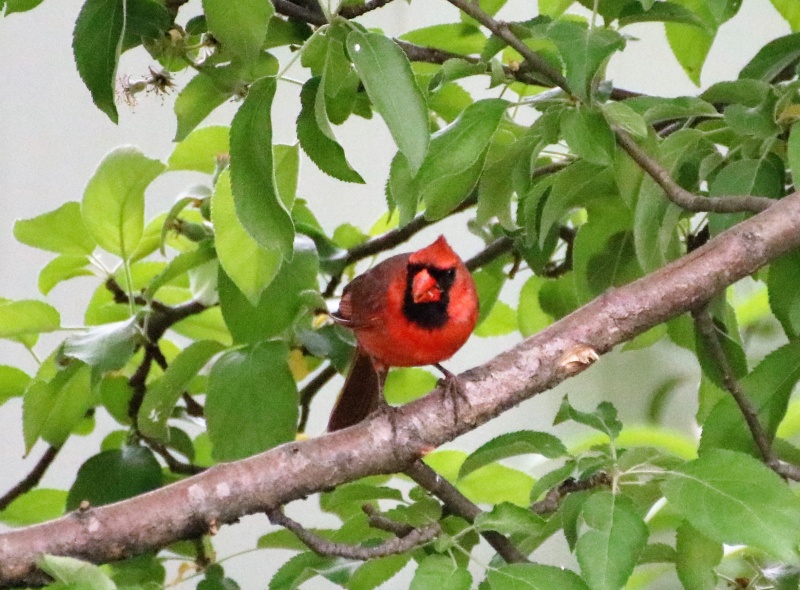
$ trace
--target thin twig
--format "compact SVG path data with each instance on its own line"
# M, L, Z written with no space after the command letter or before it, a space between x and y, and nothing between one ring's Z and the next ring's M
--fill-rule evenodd
M286 0L273 0L273 4L276 11L282 15L301 20L316 26L321 26L328 23L324 16L304 7L298 5Z
M28 475L14 486L0 498L0 511L4 510L9 504L17 498L35 487L40 481L44 474L56 457L61 447L50 446L47 449Z
M299 394L301 413L298 428L298 432L304 432L306 427L310 411L310 405L312 401L321 388L331 380L337 373L332 364L328 364L302 388Z
M151 439L143 437L143 440L152 450L163 458L168 467L173 473L187 475L194 475L203 472L206 468L189 463L185 463L175 458L163 444Z
M757 196L729 196L707 197L695 194L683 188L673 179L668 171L656 160L649 155L637 144L633 138L624 131L617 128L615 132L618 143L628 154L664 191L667 198L684 209L695 212L711 212L720 213L751 212L758 213L773 205L776 201L769 198Z
M371 504L364 504L361 509L369 517L369 523L371 527L390 532L399 537L405 537L415 530L413 526L403 523L397 522L379 513L375 507Z
M466 267L471 271L488 264L503 255L512 250L514 245L514 240L508 236L503 236L492 242L481 251L474 256L465 261Z
M739 408L742 414L765 464L784 478L800 481L800 468L780 460L773 450L770 438L764 429L758 417L758 413L751 402L735 375L733 368L720 342L714 321L706 305L693 310L692 314L700 336L705 343L713 361L719 370L722 378L722 384L731 395Z
M437 521L415 529L405 536L388 540L376 546L370 547L365 547L333 542L323 538L307 529L284 514L281 507L266 511L271 523L285 527L292 532L311 549L322 556L334 556L364 561L375 558L404 553L429 542L441 533L441 527Z
M572 477L565 480L559 485L549 490L543 499L531 505L531 510L537 514L542 515L546 515L554 513L559 507L563 499L570 493L592 489L603 486L610 486L612 482L611 478L606 472L598 472L587 478L582 480L576 480Z
M393 0L368 0L362 4L346 6L342 7L339 11L339 15L348 19L352 19L382 7L390 3Z
M529 69L544 76L550 83L561 88L571 95L567 81L562 74L550 65L539 55L533 51L511 31L507 24L497 21L481 9L479 3L466 0L447 0L452 4L468 15L475 19L517 51L523 56Z
M471 523L482 513L479 507L467 498L449 482L420 460L413 463L404 473L410 477L418 484L441 500L450 512L459 516ZM494 531L484 531L480 534L507 563L519 563L528 562L528 560L511 541L501 534Z

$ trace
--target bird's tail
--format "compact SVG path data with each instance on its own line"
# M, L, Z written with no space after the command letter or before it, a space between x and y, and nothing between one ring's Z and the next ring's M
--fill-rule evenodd
M329 419L328 430L330 432L342 429L358 423L379 407L382 402L382 391L387 371L377 371L369 356L358 348L342 390L335 404Z

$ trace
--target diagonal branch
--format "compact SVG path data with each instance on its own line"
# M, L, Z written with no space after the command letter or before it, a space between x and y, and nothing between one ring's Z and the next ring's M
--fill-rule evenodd
M720 342L716 327L707 306L704 305L692 311L692 315L697 326L699 333L709 350L712 359L720 371L725 389L730 393L740 410L750 431L754 441L766 465L785 478L800 481L800 468L779 460L772 447L770 437L764 429L758 417L758 413L736 377L730 362Z
M55 459L61 447L49 446L45 452L33 468L29 474L2 496L0 496L0 511L4 510L8 505L21 495L34 488L40 481L44 474Z
M482 513L479 507L467 498L454 486L430 467L421 461L415 461L404 473L414 480L414 481L440 499L448 510L471 523ZM480 534L507 563L522 563L529 561L511 541L501 534L495 531L484 531Z
M578 346L588 347L601 354L656 325L698 307L778 256L800 247L800 191L775 202L774 206L726 231L685 256L639 280L606 293L542 331L478 367L460 375L464 398L457 400L459 421L452 421L452 414L440 410L454 399L441 388L416 401L343 430L301 442L291 442L244 460L217 465L203 472L152 492L110 505L74 512L56 520L0 534L0 586L31 584L43 580L34 563L41 553L71 556L97 562L107 562L162 548L177 540L191 538L208 531L210 526L228 524L248 514L260 513L298 498L369 475L395 473L408 469L427 449L446 443L542 391L548 390L581 370L580 363L563 363L564 354Z
M560 72L547 63L542 57L532 50L510 30L507 24L496 20L481 9L479 3L468 0L447 0L452 4L468 15L475 19L517 51L524 57L528 70L538 73L545 77L548 82L563 89L566 93L571 94L567 81Z
M748 211L757 213L766 209L775 203L773 199L757 196L729 196L707 197L695 194L681 187L661 164L649 155L637 144L633 138L618 127L615 132L618 143L628 154L664 191L668 199L686 210L696 212L731 213Z

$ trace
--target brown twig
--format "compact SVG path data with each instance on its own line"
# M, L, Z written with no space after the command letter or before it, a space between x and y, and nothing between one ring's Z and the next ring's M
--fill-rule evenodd
M55 459L61 447L50 446L47 449L28 475L26 476L0 498L0 511L4 510L7 506L17 498L35 487L40 481L46 471Z
M284 514L281 507L265 511L271 523L285 527L293 533L304 543L317 554L325 556L333 556L365 561L370 559L403 553L428 543L441 533L441 528L438 522L434 522L413 530L404 536L388 540L376 546L366 547L333 542L323 538L307 529Z
M206 468L189 463L185 463L175 458L163 444L155 440L143 437L142 440L156 453L163 458L169 470L176 474L189 475L194 475L203 472Z
M423 462L418 460L403 472L410 477L419 485L440 499L450 512L459 516L471 523L482 513L479 507L467 498L448 481ZM507 563L522 563L528 561L527 557L519 551L516 546L504 536L494 531L484 531L480 534Z
M312 401L321 388L331 380L337 373L336 369L329 363L303 387L299 394L301 412L298 427L298 432L304 432L306 427L310 411L310 405Z
M537 73L545 77L547 82L559 87L569 94L571 94L567 81L560 72L547 63L543 58L533 51L511 31L507 24L497 21L481 9L479 3L466 0L447 0L452 4L468 15L475 19L517 51L523 56L529 70Z
M610 486L612 483L611 477L605 472L598 472L583 480L576 480L572 477L565 480L558 486L549 490L543 499L531 505L531 510L537 514L542 515L546 515L554 513L559 507L563 499L571 493L592 489L603 486L604 487Z
M764 429L758 417L758 413L736 377L727 355L720 342L717 329L706 304L692 310L692 315L701 337L722 377L722 384L731 395L739 408L751 433L753 439L765 464L784 478L800 481L800 467L781 461L774 452L770 438Z
M297 19L316 26L321 26L328 23L323 15L304 7L293 3L287 0L273 0L273 4L277 13Z
M373 505L369 504L363 504L361 510L369 517L369 523L371 527L390 532L399 537L404 537L414 531L414 527L404 523L397 522L379 513Z
M466 267L471 271L475 270L493 261L503 255L512 250L514 245L514 240L506 236L502 236L488 245L481 251L472 257L465 261Z
M769 198L757 196L727 196L707 197L695 194L683 188L672 178L670 174L660 163L645 152L632 137L622 130L617 128L615 132L618 143L628 154L664 191L667 198L684 209L695 212L736 213L734 212L760 212L773 205L776 201Z
M352 19L382 7L390 3L393 0L366 0L363 4L351 5L342 7L339 11L339 15L348 19Z

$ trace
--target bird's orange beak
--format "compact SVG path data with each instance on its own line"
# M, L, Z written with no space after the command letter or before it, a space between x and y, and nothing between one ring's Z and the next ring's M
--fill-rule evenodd
M436 302L441 299L441 291L438 286L437 282L426 269L422 269L414 276L412 286L412 295L414 303L421 303Z

